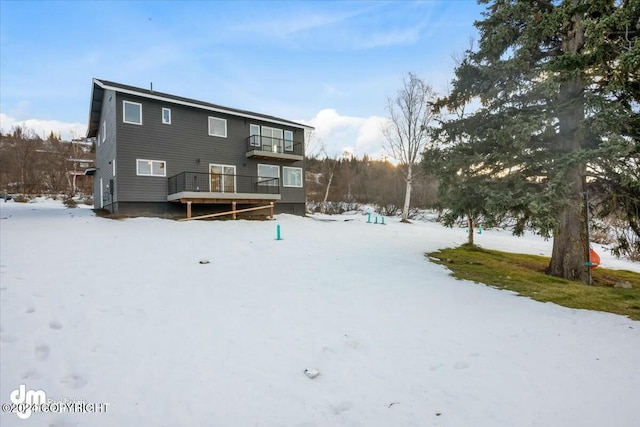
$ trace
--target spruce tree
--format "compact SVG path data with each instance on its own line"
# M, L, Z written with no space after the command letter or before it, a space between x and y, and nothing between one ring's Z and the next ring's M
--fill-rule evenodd
M586 265L589 255L584 199L589 185L608 177L603 173L607 168L624 172L624 167L616 166L636 155L632 164L638 165L640 99L638 93L640 62L640 0L566 0L562 1L478 0L487 6L482 19L475 24L481 34L477 48L468 50L456 70L451 93L438 104L452 112L465 105L475 108L471 114L446 120L437 131L444 146L442 157L452 159L449 171L470 184L476 183L475 190L485 195L480 201L486 215L494 217L507 212L516 219L514 231L518 234L530 226L544 236L553 236L553 249L548 274L588 283L589 275Z

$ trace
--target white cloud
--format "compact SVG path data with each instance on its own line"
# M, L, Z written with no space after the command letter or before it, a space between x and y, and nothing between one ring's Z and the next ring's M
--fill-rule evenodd
M327 155L340 157L345 151L361 158L365 154L372 158L380 159L385 156L383 147L384 139L381 128L388 122L387 118L377 116L359 117L341 115L334 109L322 109L310 120L300 120L300 122L315 127L314 140L308 145L313 148L311 154L318 154L322 146L326 147Z
M262 34L268 36L287 37L306 32L341 23L363 14L371 8L367 7L366 8L352 11L329 11L307 10L292 9L287 13L281 13L271 17L267 20L252 20L238 25L232 26L231 30Z
M21 126L27 129L33 130L36 134L43 138L47 138L51 131L61 136L62 140L71 140L69 139L84 137L86 133L86 124L76 123L68 123L55 120L44 120L36 119L18 120L4 113L0 113L0 130L4 133L9 133L14 126Z

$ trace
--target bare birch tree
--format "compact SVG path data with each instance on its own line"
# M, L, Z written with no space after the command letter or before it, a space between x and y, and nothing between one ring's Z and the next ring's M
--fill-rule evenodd
M413 73L409 73L403 80L403 86L398 92L396 97L388 99L387 109L390 117L390 123L382 130L386 140L385 149L389 155L395 159L403 170L406 183L405 197L402 214L402 222L408 222L411 193L415 175L419 170L417 163L429 140L429 126L435 115L431 102L435 97L435 93L431 86L418 77Z
M321 151L324 155L326 160L325 161L328 165L325 175L327 178L327 182L326 189L321 207L321 213L326 213L327 203L328 198L330 190L333 180L337 163L338 165L337 155L329 156L326 146L323 143Z

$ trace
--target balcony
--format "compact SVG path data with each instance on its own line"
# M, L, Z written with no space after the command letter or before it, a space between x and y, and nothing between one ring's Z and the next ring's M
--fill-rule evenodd
M295 141L256 135L247 138L247 150L246 157L249 158L253 157L258 158L280 160L292 162L300 161L304 159L303 143Z
M187 203L232 203L230 202L253 204L253 203L272 202L280 200L280 187L278 178L229 174L190 172L183 172L168 178L168 201Z

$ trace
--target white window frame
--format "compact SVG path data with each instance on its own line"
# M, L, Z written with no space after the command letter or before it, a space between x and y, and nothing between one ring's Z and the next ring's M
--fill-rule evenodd
M219 164L209 164L209 173L210 177L209 182L209 192L221 192L219 191L215 191L212 187L212 178L213 172L211 171L212 167L219 167L223 170L221 183L223 189L222 193L229 193L225 191L227 184L227 180L229 177L229 175L233 175L233 193L237 193L237 174L235 165ZM225 168L233 168L233 174L229 174L224 173Z
M161 119L163 124L171 125L171 109L169 108L163 107L162 110L162 115ZM165 112L168 112L168 120L165 121Z
M101 136L102 142L105 142L106 140L106 120L102 122Z
M283 187L287 187L302 188L303 186L303 177L302 168L296 167L291 167L283 166ZM287 171L290 170L299 170L300 172L300 185L294 185L287 182Z
M112 174L114 178L116 175L116 160L115 157L112 161Z
M123 122L126 123L130 124L141 125L143 124L142 115L142 104L140 103L129 101L123 100L123 112L122 110L123 118ZM126 120L126 108L127 104L129 104L133 106L138 106L139 108L140 116L140 120L139 122L129 121Z
M136 174L139 176L165 177L166 177L166 161L160 160L140 159L136 159ZM151 173L149 174L140 172L140 162L146 162L151 163ZM155 163L162 163L164 166L160 168L163 174L154 173L154 169L153 164Z
M278 165L262 164L258 164L257 167L257 174L259 178L267 178L269 179L274 178L278 178L278 183L280 179L280 168ZM260 172L261 167L264 168L271 168L271 169L275 168L277 171L277 176L274 177L266 175L262 175ZM262 183L264 182L263 180L259 180L257 185L276 186L274 185L276 184L271 181L267 184Z
M261 129L260 125L252 124L250 124L250 142L250 146L259 147L261 146ZM251 138L253 136L257 136L257 138Z
M293 138L294 134L293 131L289 130L284 130L283 134L284 144L284 151L294 151L294 142ZM290 138L286 137L290 134Z
M227 121L228 120L217 117L209 116L208 119L208 134L211 136L226 138L227 136ZM211 127L212 120L222 122L224 126L224 134L217 134L212 132L212 125Z
M266 138L266 141L270 147L270 150L274 153L281 153L282 151L284 133L283 135L283 129L266 126L261 126L261 135L262 145L264 145ZM272 135L277 132L279 135L275 137ZM268 136L264 135L268 134Z

